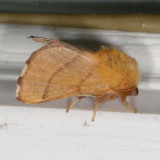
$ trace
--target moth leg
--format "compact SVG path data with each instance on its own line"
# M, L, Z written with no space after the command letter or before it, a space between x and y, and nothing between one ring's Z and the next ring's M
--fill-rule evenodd
M31 36L27 38L30 38L35 41L38 42L44 43L45 44L53 40L53 39L44 38L42 37Z
M96 112L100 107L102 103L98 103L96 107L94 109L92 120L94 122L96 114Z
M69 105L66 111L66 112L70 112L69 111L81 98L84 98L84 96L78 96L73 102L71 105Z
M126 97L121 97L122 102L125 104L125 105L131 112L136 113L136 110L130 106L126 100Z

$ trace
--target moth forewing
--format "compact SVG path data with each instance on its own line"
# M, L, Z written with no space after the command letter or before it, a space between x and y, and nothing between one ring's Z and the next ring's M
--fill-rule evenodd
M75 101L70 106L67 111L74 105L82 98L87 97L85 96L81 97L81 95L85 95L94 96L97 102L92 120L96 119L95 118L95 114L98 109L104 101L113 100L119 96L123 96L122 100L127 107L129 105L126 101L126 97L130 95L138 94L138 89L134 86L137 86L139 80L140 74L136 60L130 57L124 53L116 49L111 49L104 47L94 54L91 52L60 41L46 38L34 37L30 37L35 41L44 43L45 45L33 53L27 62L23 70L21 75L18 80L17 89L17 100L27 103L41 103L75 96L79 99ZM114 94L105 94L113 91L116 93Z

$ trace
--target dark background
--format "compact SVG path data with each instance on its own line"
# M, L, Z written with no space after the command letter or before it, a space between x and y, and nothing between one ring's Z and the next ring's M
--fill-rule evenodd
M115 14L134 13L155 14L160 14L160 0L0 0L0 12L4 12L19 13L21 12L26 13L43 13L62 14Z

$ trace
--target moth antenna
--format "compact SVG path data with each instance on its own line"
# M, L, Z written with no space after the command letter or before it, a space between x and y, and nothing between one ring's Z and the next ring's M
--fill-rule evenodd
M53 40L53 39L46 38L33 36L31 36L26 38L29 38L37 42L44 43L45 44Z
M136 113L136 110L130 106L126 100L126 97L121 97L122 102L125 104L126 108L128 108L131 112Z

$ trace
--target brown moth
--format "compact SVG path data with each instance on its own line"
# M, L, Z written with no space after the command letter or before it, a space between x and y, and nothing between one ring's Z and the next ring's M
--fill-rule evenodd
M45 45L33 53L27 61L21 75L18 80L16 95L17 99L25 103L40 103L47 102L70 97L75 96L78 98L68 107L67 112L82 98L89 96L94 96L97 104L94 110L92 121L95 119L96 112L103 103L107 101L115 99L121 96L121 100L130 111L135 112L135 111L126 101L127 96L132 96L138 95L138 90L137 86L140 78L140 72L136 60L132 58L126 54L114 48L109 49L109 48L103 46L100 50L94 53L57 40L37 37L30 36L33 40L44 43Z

